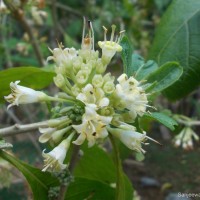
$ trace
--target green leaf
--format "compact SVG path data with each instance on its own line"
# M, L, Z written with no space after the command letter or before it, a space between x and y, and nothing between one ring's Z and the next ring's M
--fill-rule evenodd
M132 67L132 57L133 49L132 45L129 40L127 36L123 36L123 37L120 42L120 44L122 47L122 57L124 69L124 74L125 72L128 76L128 77L132 75L134 71Z
M150 83L155 84L151 88L150 92L160 92L165 89L171 85L179 79L182 73L182 67L180 67L178 63L174 62L170 62L166 63L160 67L155 71L152 73L147 77L146 76L147 82L148 83ZM155 83L156 81L156 85Z
M47 172L43 172L39 169L33 167L24 162L21 161L9 154L4 151L0 150L0 157L1 157L9 162L13 165L24 175L30 186L32 190L34 198L34 200L48 200L48 191L50 187L58 185L58 180L51 175L51 174Z
M93 180L99 181L105 184L109 184L116 183L116 167L113 162L111 158L108 154L108 153L96 146L89 148L87 146L83 146L83 156L80 160L78 165L76 167L74 172L75 176L88 179ZM125 199L123 200L132 200L133 196L133 191L132 186L130 182L127 177L123 174L124 179L123 180L124 188L125 188L123 192L124 192Z
M109 155L104 151L96 146L89 148L85 145L83 148L83 152L84 152L83 156L80 160L79 163L75 169L74 174L75 176L82 177L95 180L99 180L106 183L108 182L112 183L115 182L116 178L116 171L115 166Z
M0 103L4 102L4 96L9 94L10 92L10 82L15 82L13 81L21 80L20 85L32 88L33 89L42 89L48 86L52 81L55 74L53 73L55 72L45 70L40 68L32 67L16 67L18 68L13 68L1 71L0 72L0 81L1 85L0 90Z
M169 99L174 100L179 99L185 96L198 87L200 83L200 61L199 57L200 47L200 28L199 24L200 18L200 1L196 0L173 0L163 17L156 32L155 40L154 41L150 53L149 58L156 60L160 66L167 61L177 61L184 68L184 72L182 76L179 81L174 84L164 91L164 93Z
M106 184L96 180L91 180L89 179L76 177L74 182L73 182L69 185L65 199L68 200L81 200L85 199L92 200L114 200L115 198L115 190L108 184Z
M132 74L139 70L141 67L142 66L145 64L145 61L143 57L136 53L133 53L132 56L132 64L131 62L132 67L131 65Z
M173 127L178 125L176 121L170 117L163 113L158 112L155 112L151 113L146 113L142 116L145 117L155 120L159 122L170 129L170 130L174 131L172 130L175 130L175 127Z
M161 0L163 1L159 0L154 0L154 2L156 5L159 11L162 12L165 10L166 10L167 6L171 3L172 0Z
M135 75L135 78L138 80L145 80L146 78L147 77L156 70L158 69L158 67L157 63L152 60L150 60L148 61L142 65L140 67L137 71Z

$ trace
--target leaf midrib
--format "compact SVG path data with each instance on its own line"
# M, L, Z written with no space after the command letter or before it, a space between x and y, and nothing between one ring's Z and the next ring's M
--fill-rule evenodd
M25 171L23 172L26 172L30 177L34 179L46 190L48 190L48 188L41 180L37 178L34 174L30 173L30 171L25 168L27 167L25 167L19 162L15 163L17 162L8 154L2 151L0 153L4 155L2 156L6 158L9 160L11 160L9 161L19 169L19 167ZM20 171L23 173L21 169ZM27 178L26 175L25 177Z
M176 31L175 29L175 31L169 38L166 42L164 46L163 44L163 46L158 54L158 60L157 58L158 62L159 63L160 63L160 59L161 55L163 52L167 47L167 46L173 38L183 26L187 24L189 20L197 14L200 10L200 8L198 9L187 19L181 24L180 25L177 29ZM188 39L189 37L189 31L188 33Z

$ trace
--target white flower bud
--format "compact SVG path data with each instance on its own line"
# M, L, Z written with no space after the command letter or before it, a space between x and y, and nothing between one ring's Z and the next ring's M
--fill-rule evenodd
M53 78L54 82L58 88L62 88L66 86L66 84L64 76L61 74L57 74L57 76Z
M45 153L43 150L44 163L44 167L42 171L45 171L49 169L49 170L54 171L60 171L66 168L68 166L65 164L63 164L65 158L68 150L70 146L71 141L75 133L73 133L69 135L67 139L63 140L60 144L51 151L49 153Z
M78 84L82 84L81 85L86 83L89 77L89 75L87 70L81 70L77 73L76 78L76 80Z
M103 73L106 71L107 65L103 64L101 59L98 59L96 63L96 73L102 74Z
M106 73L103 78L105 83L109 81L110 81L114 82L115 78L116 77L112 76L110 72L108 73Z
M81 92L81 90L75 83L74 87L73 85L71 90L75 97L76 96Z
M64 116L59 118L53 119L48 120L48 126L51 127L56 127L63 123L64 122L70 119L66 116Z
M104 92L107 94L112 94L115 90L115 86L113 82L111 81L109 81L105 83L103 87Z
M82 62L83 64L83 60L80 56L78 57L77 58L73 60L73 70L76 75L78 72L81 68Z
M57 142L61 141L62 137L63 139L64 134L68 132L71 128L71 126L55 131L52 135L51 140L55 143L59 143Z
M175 147L179 147L181 145L181 141L182 140L179 139L175 140L175 144L174 142Z
M122 143L128 147L129 149L134 150L138 152L145 153L145 152L142 148L141 144L147 144L149 143L144 143L146 139L149 139L155 142L157 142L151 138L147 136L145 132L143 134L135 131L135 127L129 125L124 123L124 125L120 126L118 127L120 128L114 128L108 127L109 132L115 136L116 137L120 139Z
M44 17L45 19L47 17L47 13L46 12L42 10L37 10L39 9L35 6L32 6L31 9L31 14L34 21L37 25L43 25L44 21Z
M52 135L56 130L56 128L49 127L47 128L39 128L39 132L43 134L39 137L39 142L41 143L45 143L49 141L51 139Z
M93 66L91 64L87 63L88 64L82 63L81 68L81 70L86 71L87 71L88 74L90 74L92 70Z
M197 141L199 140L199 136L190 128L192 127L186 127L184 128L183 128L179 134L174 138L174 142L175 146L179 146L182 144L183 149L188 150L194 149L193 148L193 143L192 139L195 138L193 139ZM177 144L178 142L178 145Z

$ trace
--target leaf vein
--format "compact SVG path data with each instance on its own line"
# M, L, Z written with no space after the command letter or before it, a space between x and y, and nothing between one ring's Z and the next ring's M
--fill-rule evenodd
M158 54L158 63L160 63L160 59L161 55L167 47L170 42L173 38L183 26L187 23L188 23L189 20L197 14L200 10L199 7L192 15L181 24L180 25L177 29L176 31L175 29L175 31L169 38L166 42L164 46L163 44L163 46Z

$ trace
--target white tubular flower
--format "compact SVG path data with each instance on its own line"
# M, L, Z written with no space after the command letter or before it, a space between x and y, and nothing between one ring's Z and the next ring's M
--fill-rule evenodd
M36 91L30 88L18 85L18 83L21 81L14 81L16 82L11 82L10 85L11 91L12 93L7 96L4 96L5 100L12 104L10 104L8 107L8 109L13 106L16 105L18 106L20 104L26 104L38 102L46 101L48 96L44 93L40 91Z
M69 135L67 139L63 140L60 144L51 151L49 153L45 153L43 150L44 163L44 167L42 171L50 170L51 171L60 171L66 168L68 166L65 164L63 164L65 158L68 150L70 146L71 141L75 133L73 133Z
M192 150L193 148L193 137L194 139L194 140L198 141L199 140L199 136L189 127L184 127L186 128L183 128L181 132L174 138L174 145L177 147L182 145L183 149L188 150Z
M149 143L145 143L145 140L148 139L153 140L151 141L157 142L151 138L147 136L145 132L143 134L138 132L136 132L136 128L127 124L124 123L124 125L120 125L119 128L114 128L108 127L109 132L116 137L121 140L121 142L129 148L129 149L134 150L138 152L145 153L145 152L142 147L142 143L143 144L147 145Z
M96 142L98 140L107 137L108 133L106 127L111 121L112 119L112 117L108 116L102 116L97 114L95 108L96 110L96 106L93 104L87 104L85 108L85 114L83 115L83 119L82 124L78 125L72 125L73 128L80 134L78 138L73 143L77 145L81 145L87 138L88 143L88 147L92 147Z
M42 134L39 138L39 142L41 143L45 143L49 141L50 140L54 142L55 143L56 143L60 142L66 132L67 133L71 128L71 126L68 126L68 127L58 130L55 128L47 127L49 128L39 128L40 133L42 133Z
M93 87L97 87L100 88L103 84L104 81L102 75L101 74L98 74L94 75L94 76L92 80L92 84L95 86Z
M118 39L117 37L114 42L114 37L116 26L114 25L112 25L112 31L110 41L107 41L106 35L107 33L107 29L104 27L103 26L104 30L104 41L99 41L98 44L99 46L102 50L102 60L106 63L108 64L112 58L115 54L117 52L118 52L122 51L122 47L119 44L121 37ZM121 31L120 34L122 33Z
M82 93L79 94L76 98L81 101L86 105L91 104L95 104L97 107L98 108L104 107L109 105L109 99L105 97L104 98L104 93L102 89L100 88L94 88L92 84L88 84L82 89Z
M140 86L138 81L132 77L128 78L126 74L122 74L117 80L118 80L119 84L116 85L116 93L119 98L120 98L121 102L125 108L129 109L132 117L135 118L137 115L142 116L146 110L146 109L148 102L147 97L142 87Z

